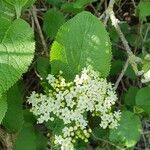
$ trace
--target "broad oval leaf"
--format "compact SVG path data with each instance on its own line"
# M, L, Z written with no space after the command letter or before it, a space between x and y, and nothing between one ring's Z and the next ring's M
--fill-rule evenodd
M143 19L144 18L150 15L150 11L149 10L150 6L150 2L148 1L143 1L141 0L140 3L139 2L137 9L138 7L139 13L139 17Z
M0 44L0 95L4 92L8 90L22 75L22 74L26 72L32 60L34 55L35 43L33 39L34 38L32 29L31 28L28 23L27 23L21 19L18 19L12 22L3 18L0 18Z
M110 130L110 139L111 141L122 145L123 146L129 147L133 147L138 141L140 138L141 133L140 135L140 133L142 129L142 127L141 122L139 117L133 113L129 111L123 111L121 116L120 125L116 128L118 129L114 129Z
M57 34L56 39L53 44L51 50L51 59L52 73L56 73L60 70L64 71L64 76L68 78L73 78L77 73L81 71L81 69L89 64L93 66L94 69L99 71L100 72L102 77L106 77L108 74L110 70L111 52L111 45L109 37L105 28L98 18L97 18L90 13L88 12L81 12L73 18L71 19L63 25L61 26Z
M36 68L38 73L42 79L46 79L48 75L50 72L50 63L49 58L41 56L39 56L36 61Z
M60 8L61 6L64 2L63 0L47 0L48 3L56 7Z
M21 91L22 85L17 83L18 84L16 84L11 88L9 90L6 95L7 99L8 108L6 113L5 118L4 118L2 123L3 125L8 131L13 132L18 132L22 127L24 122L23 113L22 102L23 102L22 100L23 96L21 95Z
M58 30L63 23L65 22L65 18L61 12L57 10L52 9L52 10L47 11L44 16L44 18L43 29L47 36L48 36L53 39L56 35Z
M15 150L34 150L38 149L36 147L36 137L37 139L36 135L35 130L32 124L28 123L25 123L21 131L19 132L15 142Z
M136 105L141 108L146 112L150 114L150 87L143 87L145 88L141 88L137 93L136 98Z
M130 87L129 88L125 95L125 100L124 101L127 106L132 107L135 105L135 99L138 89L137 87L132 86Z
M95 0L78 0L68 3L64 3L61 8L63 11L73 13L77 13L83 11L85 7L91 3L97 1Z

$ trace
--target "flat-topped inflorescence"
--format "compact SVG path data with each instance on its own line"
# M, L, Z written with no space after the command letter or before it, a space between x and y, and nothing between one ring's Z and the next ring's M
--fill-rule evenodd
M90 135L91 129L88 128L87 112L91 112L92 116L97 116L101 118L100 126L104 129L108 127L109 128L116 128L120 119L120 111L112 111L112 107L117 100L117 96L113 88L111 83L108 83L106 79L100 78L100 74L96 71L93 70L91 66L87 66L89 67L83 69L79 75L76 75L74 81L70 82L66 82L62 75L64 74L60 71L59 75L56 76L49 74L47 78L48 82L51 86L51 88L48 93L44 94L38 94L33 92L29 98L28 101L32 106L31 110L38 119L38 123L41 123L49 121L55 121L56 116L60 119L62 119L65 126L62 131L62 135L55 135L55 144L60 144L62 150L69 150L74 149L73 146L77 139L81 139L87 142Z

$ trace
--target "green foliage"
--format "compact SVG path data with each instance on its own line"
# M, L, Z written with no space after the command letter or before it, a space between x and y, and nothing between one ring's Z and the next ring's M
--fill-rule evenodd
M27 8L32 6L36 1L37 0L27 0L27 1L23 7L22 9L25 10Z
M49 121L46 123L47 128L51 130L51 132L52 130L54 134L59 135L62 133L62 130L65 126L63 122L64 121L58 118L57 119L56 117L55 122Z
M93 2L97 0L76 0L70 3L67 3L63 4L61 8L62 10L67 12L76 13L80 12L84 10L84 7Z
M15 19L15 13L14 9L11 8L11 5L7 4L4 0L0 0L0 19L2 17L3 18L7 18L9 20L13 19L14 17Z
M121 144L123 146L129 147L133 147L138 141L140 137L141 129L142 131L140 118L131 112L129 111L124 111L123 110L122 115L120 122L120 126L116 129L111 130L110 133L110 140L116 143L116 142Z
M60 70L62 70L67 78L71 78L80 71L84 67L88 64L92 65L94 69L99 71L101 75L101 76L106 77L108 74L110 70L111 52L111 46L109 37L103 25L96 17L91 14L87 12L82 12L77 15L73 18L64 24L59 30L51 49L51 59L52 73L56 73ZM103 34L103 36L100 35Z
M93 134L98 138L107 139L108 137L108 130L106 130L102 129L100 126L93 129Z
M150 61L144 61L144 63L142 68L146 73L149 69L150 71Z
M33 115L27 110L25 111L24 112L24 119L25 121L23 126L19 133L18 132L17 138L15 142L15 150L45 150L47 145L48 140L47 139L43 134L36 129L34 127L35 119Z
M46 79L47 76L50 72L50 63L49 58L40 56L39 58L38 56L36 63L36 67L37 71L41 78Z
M149 114L150 114L150 87L143 87L145 88L141 88L137 93L136 98L136 105L141 108L146 112Z
M129 65L125 73L125 74L129 79L133 80L137 79L136 78L135 72L134 72L132 67L130 66L132 65Z
M23 110L24 117L24 121L29 123L34 124L36 123L36 119L34 115L33 116L32 111L31 113L29 109L24 109L26 110Z
M28 124L24 124L24 125L18 136L16 140L15 146L15 150L36 150L36 136L35 131L32 125L33 124L26 123Z
M141 0L138 6L139 12L139 14L140 18L144 18L148 16L150 16L150 9L149 11L150 6L150 2L149 1L145 1Z
M131 106L129 107L133 107L135 104L135 99L138 89L137 87L131 87L133 86L129 87L129 88L126 94L125 95L125 101L124 101L126 105Z
M115 60L117 61L113 61L111 65L110 75L113 76L119 74L121 72L124 62L120 60Z
M7 93L6 99L7 98L8 109L4 119L3 120L3 125L8 131L15 132L19 131L22 127L24 119L23 121L23 117L22 102L22 96L20 91L21 87L20 88L19 84L15 84Z
M82 142L84 141L79 141L76 146L75 148L78 150L87 150L87 146L88 148L87 143Z
M65 22L65 18L61 12L57 10L52 9L48 11L47 11L44 16L44 20L43 29L49 38L50 37L52 39L56 36L57 32L61 25Z
M31 6L35 1L36 0L22 0L24 1L20 0L22 1L17 0L19 1L5 0L0 0L0 17L8 19L8 20L12 20L17 17L18 18L20 17L21 13L21 11Z
M33 32L28 23L27 23L21 19L14 20L13 22L9 21L4 18L0 18L0 44L0 73L1 71L0 78L0 95L4 92L8 90L22 75L23 73L27 71L28 67L33 59L34 47L35 44L33 38Z
M39 92L47 93L50 86L47 81L46 78L49 73L56 74L62 69L66 80L70 80L88 64L92 65L94 70L98 70L102 77L107 77L109 81L115 83L120 75L127 58L126 51L114 26L108 21L104 28L103 22L105 19L105 15L99 16L106 11L105 3L95 0L47 0L47 2L32 0L0 0L0 120L1 126L5 128L6 133L14 134L18 137L14 142L15 150L46 150L48 141L53 140L53 134L61 135L62 131L65 126L62 120L57 118L54 122L47 122L44 126L43 124L37 125L36 117L30 112L30 105L26 103L26 98L33 89ZM75 146L76 150L86 150L89 145L97 150L104 150L108 149L115 150L117 146L130 150L135 149L135 144L139 141L141 133L145 140L136 145L137 150L141 143L143 144L141 149L149 150L146 146L149 137L145 122L149 125L150 108L150 86L149 82L145 83L140 83L144 76L138 77L136 76L130 63L117 89L118 101L118 106L114 106L114 109L123 109L120 125L117 129L109 130L107 129L103 130L99 125L100 119L92 118L87 112L86 116L94 135L90 138L88 143L78 140ZM142 64L137 67L147 73L150 69L150 57L149 53L150 45L150 25L149 21L150 11L150 0L144 0L136 1L137 8L133 7L133 2L130 3L117 0L113 9L119 21L119 26L134 54L142 59ZM41 34L31 10L26 8L30 7L34 4L38 20L45 38L41 40ZM35 31L36 47L35 60L32 64L30 69L27 74L23 75L28 69L33 59L35 46L34 34L31 24ZM51 51L49 52L50 59L46 56L42 46L44 40ZM22 77L26 89L18 81ZM142 123L144 126L144 135L142 132ZM53 148L59 150L59 146ZM42 80L33 77L37 76ZM136 10L136 16L133 14ZM111 62L112 56L114 60ZM43 136L50 135L50 137ZM109 37L107 32L109 32ZM111 49L112 42L112 51Z
M149 53L145 52L143 52L143 64L142 69L146 72L150 70L150 57Z
M7 111L7 99L6 94L2 94L4 95L0 98L0 123L1 123Z
M62 2L63 4L63 0L47 0L48 2L49 3L53 5L58 7L61 6Z
M46 150L47 148L47 143L48 141L46 137L41 134L41 133L36 131L36 150Z

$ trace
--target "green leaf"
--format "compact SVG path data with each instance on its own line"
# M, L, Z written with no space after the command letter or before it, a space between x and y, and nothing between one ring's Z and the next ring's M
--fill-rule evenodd
M129 87L129 88L126 94L125 95L125 104L131 107L133 107L135 104L135 99L138 89L137 87L131 87L133 86Z
M118 61L122 61L122 66L124 62L125 64L124 60L126 60L126 53L120 49L115 47L112 47L112 53L113 57L116 61L120 60ZM113 62L115 62L114 60Z
M137 78L134 71L133 72L133 67L132 69L131 65L129 65L125 73L125 74L129 79L134 80Z
M145 88L141 88L137 93L136 98L136 105L141 108L146 112L150 114L150 87L143 87Z
M9 131L13 132L17 132L18 131L22 128L24 120L23 119L22 101L22 96L20 90L21 89L19 85L18 87L19 84L15 84L7 93L7 100L8 106L8 110L6 114L4 119L3 120L3 124L5 128Z
M61 6L62 2L63 4L63 0L47 0L48 2L49 3L53 5L58 7Z
M71 13L76 14L84 10L82 7L77 7L73 4L75 3L66 3L61 6L61 10L62 10L67 13Z
M56 119L54 121L50 121L46 122L46 125L48 129L52 130L54 134L59 135L60 134L61 135L62 134L62 130L65 126L63 122L64 121L58 118L54 118Z
M36 124L37 120L36 122L36 118L33 114L29 109L24 109L26 110L23 110L24 117L24 121L27 123L34 124Z
M79 7L83 7L91 3L97 1L95 0L76 0L75 3L76 6Z
M41 77L42 79L46 79L46 78L50 72L50 63L49 58L45 57L39 57L37 58L36 67L37 71Z
M63 4L61 8L62 10L67 12L76 13L83 11L86 6L91 3L97 0L76 0L76 1L68 3Z
M26 72L33 58L34 51L35 45L33 38L34 38L32 29L31 28L28 23L27 23L21 19L14 20L13 22L9 21L4 18L0 18L0 44L0 95L4 92L8 90L22 75L22 74Z
M136 106L134 106L133 110L135 114L139 114L144 112L144 110L143 109Z
M41 133L37 131L36 134L36 150L46 150L47 149L47 145L48 141L46 137L41 134Z
M22 7L23 6L27 3L28 0L4 0L11 5L15 6L19 6L18 5Z
M7 98L5 94L3 94L3 95L0 99L0 125L2 121L5 116L5 115L7 111Z
M30 7L34 4L36 0L28 0L23 7L23 11L24 10L29 7Z
M16 2L17 1L4 0L0 0L0 17L5 18L9 20L13 20L17 15L17 18L19 18L21 14L21 10L23 10L27 8L32 5L35 1L36 0L28 0L25 4L24 2L26 1L20 1L21 2L19 5L19 1Z
M21 14L22 7L26 5L24 4L26 4L28 0L5 0L7 3L13 6L16 12L17 19L18 18L19 18Z
M110 73L111 76L118 75L121 71L123 67L124 62L120 60L116 60L112 62Z
M142 65L142 69L145 73L149 71L150 69L150 55L147 51L143 51L142 54L141 58L143 61Z
M126 37L129 42L129 43L131 46L141 48L142 47L142 43L143 41L142 37L141 37L134 33L131 33L126 36Z
M15 150L37 150L36 147L36 136L35 131L32 125L30 124L25 124L24 126L18 135L18 136L15 143Z
M105 150L105 148L98 147L94 150Z
M0 0L0 19L2 17L3 18L7 18L5 19L11 20L15 18L15 11L12 7L11 5L7 4L4 0Z
M81 12L63 25L62 25L57 34L56 39L53 44L51 50L51 56L50 54L51 59L52 73L58 73L59 70L62 70L64 73L64 75L67 79L72 78L78 73L82 70L81 69L89 64L92 65L95 70L99 71L102 77L106 77L109 73L110 69L111 53L111 45L109 37L105 28L98 18L97 18L90 13L88 12Z
M65 22L65 18L64 16L60 11L52 9L52 10L47 11L44 16L44 20L43 29L44 31L47 35L48 36L53 39L56 35L58 30L63 23Z
M108 30L110 37L111 41L115 42L116 44L119 40L119 38L118 34L115 29L114 26L110 26L109 25Z
M149 11L150 6L150 2L148 1L143 1L141 0L138 6L139 12L139 14L140 18L144 18L148 16L150 16L150 9Z
M95 127L93 130L93 134L98 138L107 139L108 138L108 134L107 130L102 129L100 126L99 127Z
M83 140L78 140L77 144L75 146L75 150L87 150L88 148L87 142L86 144Z
M138 141L140 138L140 133L142 129L140 118L131 112L129 111L123 111L121 117L120 124L117 129L114 129L110 130L110 140L113 142L118 143L120 143L124 144L121 146L131 147L135 145Z

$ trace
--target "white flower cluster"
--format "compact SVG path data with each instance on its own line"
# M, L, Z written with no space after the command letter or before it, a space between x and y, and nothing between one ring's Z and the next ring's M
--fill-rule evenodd
M150 82L150 70L147 71L147 72L143 74L143 79L140 81L143 83Z
M27 101L32 105L31 111L38 117L38 123L42 123L49 120L53 121L56 119L52 116L55 116L62 120L66 126L62 131L62 135L55 136L55 143L61 145L61 150L73 150L73 143L75 143L78 138L82 139L87 143L91 131L88 127L88 123L86 115L88 111L94 116L100 116L101 120L100 126L105 129L106 127L112 128L116 128L120 119L120 111L116 111L112 112L112 107L115 103L117 99L116 94L111 84L106 81L106 79L100 78L99 73L95 71L90 66L83 69L80 75L76 75L76 76L73 82L66 82L62 76L62 72L56 77L50 74L48 75L47 79L49 84L51 85L52 89L49 90L49 93L45 93L48 95L38 94L33 92Z

